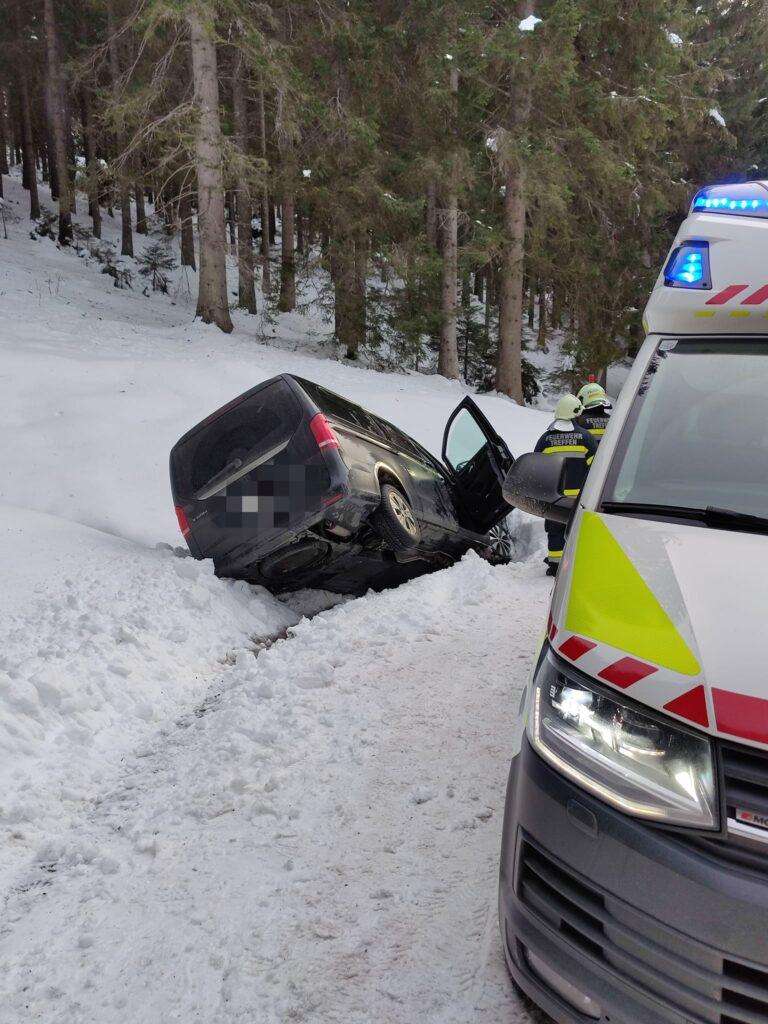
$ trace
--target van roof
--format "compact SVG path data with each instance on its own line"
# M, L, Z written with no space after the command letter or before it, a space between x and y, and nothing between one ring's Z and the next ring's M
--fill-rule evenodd
M656 282L645 311L644 324L647 333L700 334L768 334L768 181L706 186L694 195L688 217L682 223Z

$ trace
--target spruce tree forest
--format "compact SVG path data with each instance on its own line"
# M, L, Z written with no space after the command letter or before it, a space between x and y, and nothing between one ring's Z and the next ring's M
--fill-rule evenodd
M298 307L303 282L313 281L340 359L370 359L382 366L430 371L530 401L538 385L524 354L559 330L576 374L603 373L612 361L635 350L642 334L641 309L679 221L700 184L768 176L768 4L761 0L373 0L3 0L0 22L0 172L22 174L31 228L64 246L98 245L103 210L118 216L122 235L114 253L105 245L101 258L120 287L122 274L140 273L153 290L162 290L175 259L196 270L197 316L229 332L232 305L277 316ZM38 180L47 183L58 207L48 210L38 197ZM133 261L135 236L149 233L157 239ZM226 285L226 260L237 264L237 294Z

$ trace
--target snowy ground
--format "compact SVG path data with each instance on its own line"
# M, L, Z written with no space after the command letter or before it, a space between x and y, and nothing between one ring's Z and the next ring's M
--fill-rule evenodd
M548 589L539 561L540 526L522 522L520 554L533 551L533 560L494 569L477 558L394 591L331 607L326 595L304 594L285 603L256 588L215 579L210 566L182 556L167 482L167 452L183 431L236 393L280 371L299 372L354 398L397 423L437 453L444 423L464 390L437 377L377 373L329 360L319 336L323 325L299 314L280 319L271 345L257 344L252 320L238 313L232 337L191 322L189 299L118 291L98 269L46 240L32 241L22 218L0 242L0 395L6 424L0 478L0 886L6 905L0 924L0 1021L86 1024L357 1022L461 1024L527 1020L505 978L495 920L495 878L504 782L516 735L519 695L544 618ZM529 450L548 418L494 395L480 403L515 452ZM18 183L3 179L12 202L22 199Z
M131 1022L363 1022L459 1024L524 1020L505 974L496 921L496 876L505 778L529 657L545 611L547 585L534 565L493 569L474 555L455 568L391 592L348 603L297 626L295 635L256 657L244 654L212 680L206 698L154 732L67 833L41 846L9 895L0 932L4 1021Z

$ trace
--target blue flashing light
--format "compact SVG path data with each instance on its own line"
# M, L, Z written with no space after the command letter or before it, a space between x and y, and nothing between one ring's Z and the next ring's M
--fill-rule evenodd
M729 185L709 186L699 191L693 200L690 212L709 212L726 213L742 216L768 218L768 183L757 182L738 183Z
M666 287L706 290L711 289L711 281L709 257L709 244L705 241L696 240L683 243L674 250L670 256L664 269L664 283Z

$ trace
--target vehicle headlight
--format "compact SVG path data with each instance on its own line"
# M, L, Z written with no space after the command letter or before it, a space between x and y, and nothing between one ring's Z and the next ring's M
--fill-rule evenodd
M668 724L609 697L587 685L549 652L542 661L535 679L527 728L533 747L545 759L584 788L625 813L670 824L711 829L719 827L712 746L707 738Z

